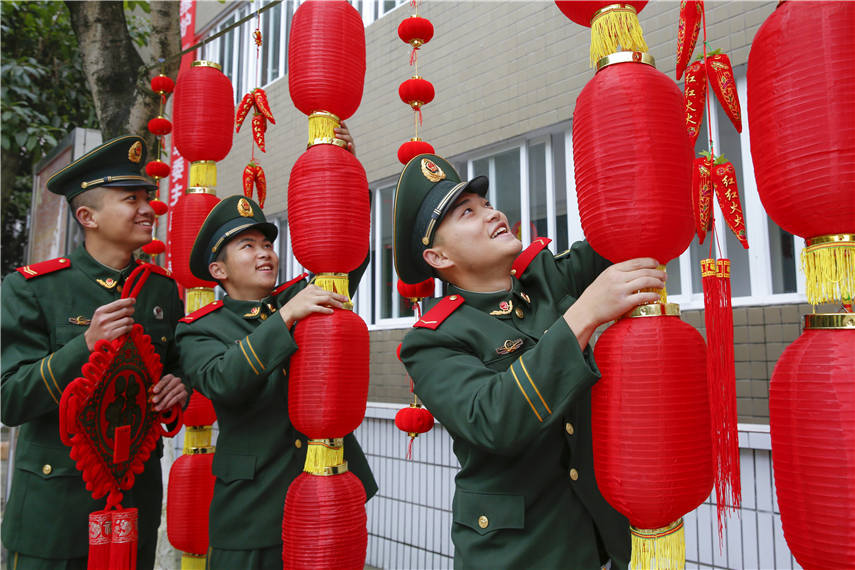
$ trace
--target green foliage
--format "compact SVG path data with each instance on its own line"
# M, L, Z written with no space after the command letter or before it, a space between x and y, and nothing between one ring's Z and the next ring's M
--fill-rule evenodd
M151 11L150 3L146 0L124 0L123 5L126 18L128 31L133 42L139 47L143 47L148 43L151 32L151 22L148 16Z

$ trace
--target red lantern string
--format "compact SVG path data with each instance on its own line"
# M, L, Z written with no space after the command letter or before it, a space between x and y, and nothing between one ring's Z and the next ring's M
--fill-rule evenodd
M418 133L419 127L423 121L422 107L433 100L435 93L433 85L419 76L417 53L420 47L432 39L434 31L430 21L418 15L418 6L421 0L412 0L411 5L415 10L415 14L403 20L398 26L398 34L402 41L412 46L409 63L414 69L413 77L400 84L399 89L399 95L403 102L411 106L414 112L413 117L414 136L399 147L397 155L400 162L404 165L415 156L422 153L434 153L433 147L419 138Z

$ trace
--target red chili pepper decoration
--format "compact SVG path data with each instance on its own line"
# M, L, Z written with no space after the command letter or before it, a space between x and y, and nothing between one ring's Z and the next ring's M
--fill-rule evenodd
M259 88L255 88L252 93L256 109L262 114L273 124L275 124L275 120L269 106L265 90Z
M707 231L711 230L711 217L713 186L711 176L711 161L706 152L706 156L698 157L694 159L693 168L692 191L692 201L697 235L699 239L699 243L703 244Z
M252 131L255 142L261 151L265 153L265 144L264 135L266 131L266 119L264 115L260 113L255 113L252 119Z
M254 162L250 162L245 167L242 174L242 184L244 196L248 198L252 198L253 192L253 186L255 178L255 169L257 168Z
M254 107L254 100L251 93L246 93L243 97L236 111L235 128L236 133L239 132L241 126L249 112Z
M728 55L716 52L708 55L706 61L706 69L712 88L738 133L742 131L740 104L738 99L732 67Z
M683 72L687 65L695 48L699 31L701 25L703 14L703 2L699 0L682 0L681 4L678 28L677 57L676 64L676 76L678 80L682 77Z
M705 69L703 61L696 61L687 68L685 73L684 98L684 108L686 116L686 125L693 147L699 135L705 107L706 87L707 83Z
M266 198L267 188L266 177L261 165L255 165L255 182L257 189L259 206L263 209Z
M714 163L712 177L713 186L721 209L727 223L744 248L748 249L745 221L740 201L736 179L735 170L732 164L720 156Z

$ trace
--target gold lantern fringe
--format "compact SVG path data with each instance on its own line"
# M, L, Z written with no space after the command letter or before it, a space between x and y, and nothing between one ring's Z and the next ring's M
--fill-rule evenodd
M668 305L667 296L667 286L660 289L654 288L644 288L639 291L646 292L653 292L659 294L659 303L664 305ZM661 264L656 268L661 271L666 271L666 266Z
M194 288L189 288L185 290L185 314L189 314L207 305L215 300L215 296L213 288L203 287L198 287Z
M194 187L215 187L217 184L217 177L216 162L209 160L196 161L191 162L189 176L189 186Z
M187 426L185 430L183 454L192 454L195 450L209 448L211 447L212 433L212 425L205 425L201 426Z
M334 129L340 127L340 118L333 114L325 111L317 111L308 116L308 126L309 134L307 148L317 144L334 144L341 147L345 147L347 143L335 137Z
M308 443L306 459L304 466L304 471L314 474L324 474L326 468L338 466L344 463L343 450L343 438L335 438L333 439L309 439Z
M602 58L618 51L648 52L648 48L638 19L636 10L630 5L616 4L605 7L596 13L592 19L591 24L592 32L590 50L590 61L592 68Z
M631 526L632 553L630 568L634 570L669 570L683 569L685 565L685 543L683 519L682 518L664 527L657 529L640 529Z
M195 555L190 553L182 552L181 565L181 570L206 570L207 562L207 555Z
M806 280L806 296L809 303L813 305L830 302L839 302L850 303L855 296L855 234L823 235L806 239L806 246L801 255L801 262Z
M339 294L349 298L345 304L345 308L352 309L353 305L350 300L349 289L349 278L347 273L319 273L311 280L315 285L327 291Z

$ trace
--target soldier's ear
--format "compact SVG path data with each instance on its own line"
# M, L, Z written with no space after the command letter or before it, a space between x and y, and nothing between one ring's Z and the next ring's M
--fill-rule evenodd
M444 254L442 248L435 247L427 249L423 252L423 258L428 265L437 270L446 270L454 266L454 262Z
M79 206L74 213L75 217L83 229L98 229L98 224L95 218L96 210L89 206Z
M216 281L222 281L228 277L228 273L224 262L220 261L215 261L210 263L208 268L211 275Z

